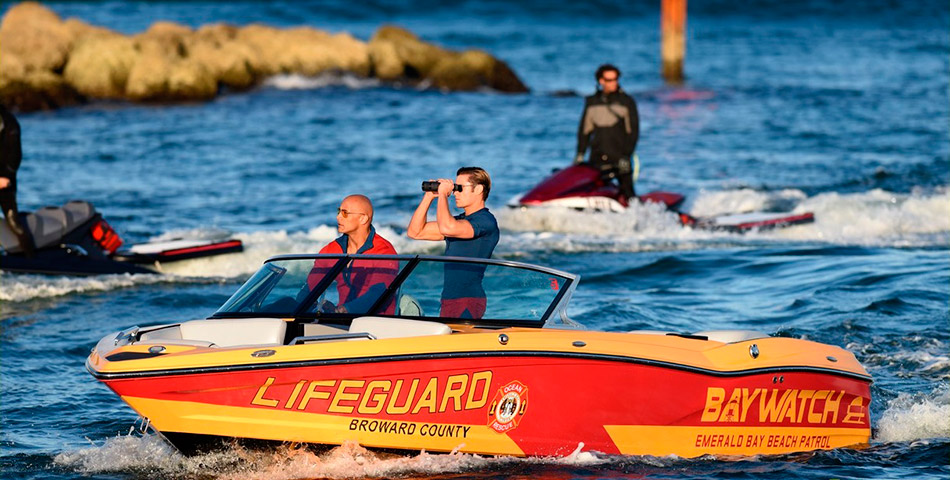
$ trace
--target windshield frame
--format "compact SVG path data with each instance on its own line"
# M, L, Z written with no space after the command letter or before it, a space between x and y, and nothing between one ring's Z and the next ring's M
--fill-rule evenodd
M337 259L333 266L293 312L279 313L244 312L220 312L224 305L212 314L210 318L226 318L271 317L307 320L319 320L330 323L346 322L360 316L374 316L423 320L451 324L466 324L491 328L518 327L542 327L550 322L557 323L562 327L579 327L566 316L567 305L579 279L577 275L547 267L506 260L428 255L376 255L354 254L285 254L266 259L261 268L266 268L271 262L326 259ZM468 319L432 316L424 317L405 315L388 315L379 312L396 294L404 282L421 262L483 264L527 270L562 277L565 282L551 301L539 320L513 319ZM330 287L336 277L351 260L394 260L407 263L402 266L394 279L366 313L356 314L308 312L313 303Z

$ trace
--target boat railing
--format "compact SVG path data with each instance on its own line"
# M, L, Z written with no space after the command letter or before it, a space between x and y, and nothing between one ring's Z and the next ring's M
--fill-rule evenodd
M301 343L312 341L314 342L343 340L356 339L361 339L376 340L378 337L366 332L346 332L348 333L301 336L295 337L290 343L290 345L297 345Z
M121 331L115 336L114 341L114 345L117 346L122 342L125 344L133 343L132 342L137 339L140 328L139 326L134 326L122 331Z

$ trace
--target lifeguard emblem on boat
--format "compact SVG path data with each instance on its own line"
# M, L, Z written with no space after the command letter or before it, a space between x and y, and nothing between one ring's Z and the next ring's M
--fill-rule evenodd
M489 410L489 421L488 426L499 433L504 433L517 427L526 410L528 399L528 389L525 385L518 381L514 381L498 389Z

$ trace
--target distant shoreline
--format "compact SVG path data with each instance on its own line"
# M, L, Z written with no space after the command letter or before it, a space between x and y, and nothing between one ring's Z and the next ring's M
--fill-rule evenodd
M104 100L121 100L143 103L166 103L206 101L217 97L222 90L241 91L256 87L274 75L297 74L312 77L328 73L346 73L390 83L421 85L448 91L468 91L487 88L506 93L525 93L529 90L506 63L481 50L452 51L423 41L406 29L389 25L381 26L367 43L347 33L332 34L306 26L280 29L256 23L241 27L221 23L205 25L195 29L176 23L161 21L153 23L145 32L129 36L73 18L63 21L55 12L33 1L13 5L0 22L0 103L18 112L44 110Z

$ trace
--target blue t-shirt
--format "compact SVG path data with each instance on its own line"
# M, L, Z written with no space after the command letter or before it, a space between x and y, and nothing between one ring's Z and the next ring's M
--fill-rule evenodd
M490 258L495 247L499 240L499 230L496 219L487 208L483 208L468 216L464 213L455 216L455 220L467 220L472 226L474 233L473 238L467 239L445 237L446 246L444 256L451 256L481 258Z
M499 230L496 219L486 207L468 216L463 213L454 217L458 220L468 220L474 230L474 237L469 239L446 237L446 249L444 255L448 256L482 258L491 258L492 253L499 240ZM485 298L485 293L482 287L482 280L484 276L485 266L481 265L448 262L444 266L445 281L442 295L442 299L475 298Z

